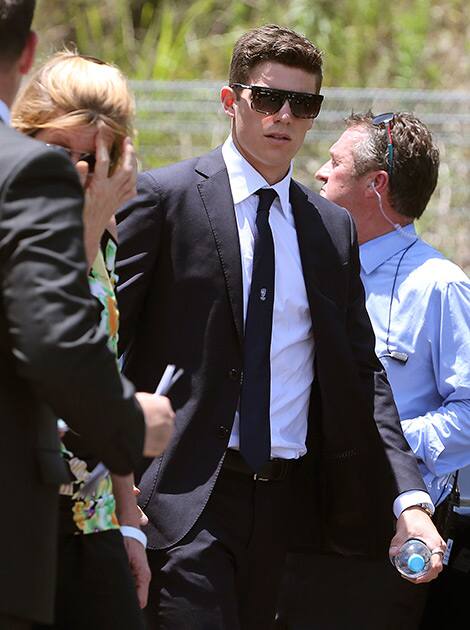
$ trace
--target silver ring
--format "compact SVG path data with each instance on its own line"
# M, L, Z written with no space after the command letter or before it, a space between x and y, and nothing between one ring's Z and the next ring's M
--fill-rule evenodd
M445 552L442 550L438 548L434 548L436 549L431 550L431 555L433 555L437 554L442 556L443 557Z

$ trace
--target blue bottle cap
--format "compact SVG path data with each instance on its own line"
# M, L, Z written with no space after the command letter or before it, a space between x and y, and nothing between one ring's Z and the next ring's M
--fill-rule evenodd
M425 565L425 560L423 556L416 553L412 553L408 559L407 564L409 569L414 573L419 573L424 569Z

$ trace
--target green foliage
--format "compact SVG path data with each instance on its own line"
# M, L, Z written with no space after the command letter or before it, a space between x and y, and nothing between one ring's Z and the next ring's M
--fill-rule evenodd
M270 0L158 0L68 0L39 0L36 25L43 38L42 51L61 47L64 42L75 42L79 50L116 63L130 76L137 79L166 79L223 78L226 74L233 43L243 31L270 21L289 26L304 33L325 51L326 85L414 88L462 87L469 84L469 62L468 58L470 35L467 0L397 0L393 3L385 3L381 0L286 0L275 3Z
M286 0L277 3L270 0L110 0L38 0L35 27L40 34L40 61L52 51L73 44L83 53L93 55L118 65L129 78L140 80L222 80L226 77L234 41L246 30L267 23L276 23L290 27L306 35L325 53L325 86L398 88L407 89L435 88L445 90L470 89L470 21L468 17L468 0L395 0L392 4L379 0ZM222 141L228 130L226 121L211 122L205 107L217 102L217 92L204 95L186 111L173 107L182 99L181 92L170 96L154 86L153 91L138 92L139 152L144 169L198 154ZM421 223L426 238L470 271L468 219L463 215L468 207L468 145L451 147L443 143L439 186ZM313 182L312 175L327 154L329 141L322 135L320 119L315 127L314 142L305 145L296 161L297 175L310 186ZM452 132L454 123L450 120L443 128L443 137ZM454 115L466 117L464 111L454 111ZM192 99L188 90L182 98ZM344 114L336 110L338 119Z

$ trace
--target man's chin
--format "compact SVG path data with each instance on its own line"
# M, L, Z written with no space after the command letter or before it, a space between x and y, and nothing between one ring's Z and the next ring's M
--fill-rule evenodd
M326 191L322 188L319 192L320 195L326 198L327 194L326 196Z

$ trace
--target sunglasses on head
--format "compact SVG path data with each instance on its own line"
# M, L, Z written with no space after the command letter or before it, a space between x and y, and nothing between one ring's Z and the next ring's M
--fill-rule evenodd
M247 89L251 90L251 107L256 111L268 115L277 113L283 106L286 100L288 100L291 111L294 116L298 118L307 118L312 119L318 116L324 96L323 95L301 92L295 92L254 85L247 85L239 83L231 83L230 87L236 89Z
M88 166L88 174L93 174L95 168L96 162L96 158L95 153L86 152L84 153L80 153L73 151L69 148L61 145L51 144L46 145L50 147L65 152L74 164L80 161L86 162Z
M393 140L391 130L393 121L395 114L392 112L388 112L386 113L380 114L372 118L372 125L377 126L385 125L387 132L388 137L387 156L387 163L389 176L391 176L393 171L393 159L394 151Z

